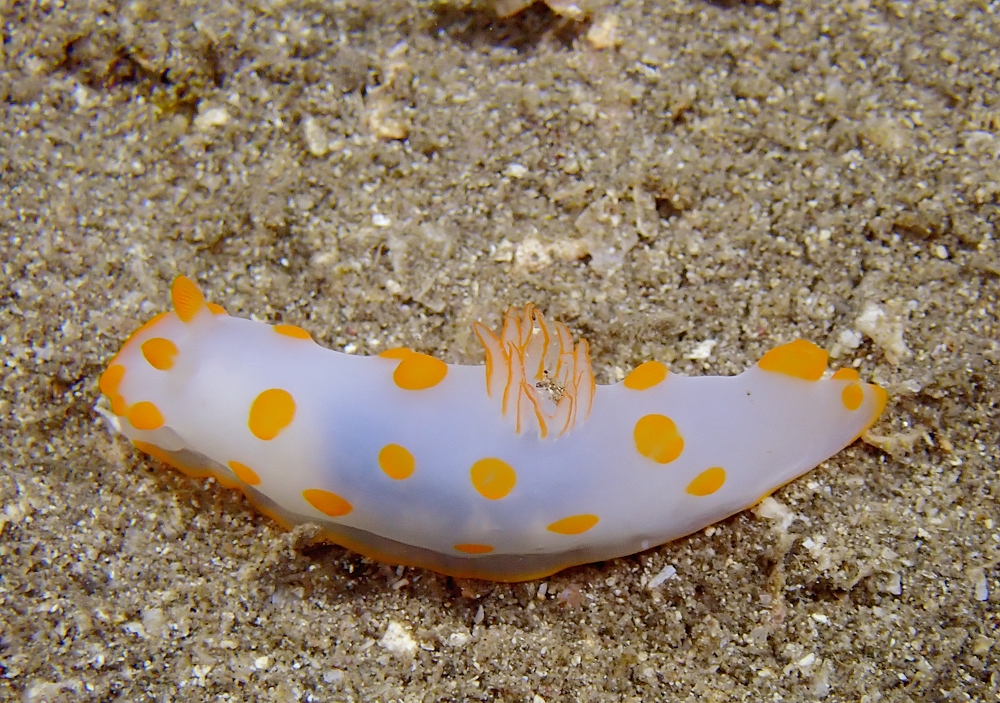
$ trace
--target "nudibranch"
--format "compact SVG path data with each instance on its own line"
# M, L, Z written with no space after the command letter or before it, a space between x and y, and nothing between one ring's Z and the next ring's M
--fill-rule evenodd
M886 391L863 381L852 367L828 373L826 351L802 339L771 349L755 366L734 377L688 377L669 372L663 363L647 360L615 385L596 386L586 340L575 345L565 324L549 324L534 306L507 310L499 336L477 322L475 332L486 351L486 366L452 365L408 348L389 349L374 357L361 357L322 348L301 327L229 317L221 306L207 302L193 281L181 275L172 284L173 311L155 316L130 337L99 379L118 429L140 450L195 477L212 476L225 487L241 489L254 506L286 527L308 521L320 525L322 538L387 563L422 567L453 576L509 581L537 579L570 566L627 555L681 537L746 508L843 449L875 422L886 405Z

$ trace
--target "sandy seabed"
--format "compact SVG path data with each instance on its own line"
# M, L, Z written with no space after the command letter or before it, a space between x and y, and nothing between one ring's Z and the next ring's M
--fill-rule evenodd
M803 701L997 700L1000 511L997 504L1000 133L1000 7L985 0L729 3L694 1L581 3L590 19L576 22L539 5L500 21L481 3L398 1L0 2L0 226L2 230L0 418L0 699L31 701ZM613 382L650 357L686 374L737 374L778 343L806 337L889 390L889 407L871 434L775 494L768 510L740 514L691 537L626 558L574 568L539 582L497 585L377 564L338 547L307 547L214 482L189 480L113 437L95 409L98 374L131 330L167 305L170 280L184 272L232 314L302 325L323 345L364 355L402 344L456 363L483 360L470 322L498 323L503 306L531 301L590 341L598 382Z

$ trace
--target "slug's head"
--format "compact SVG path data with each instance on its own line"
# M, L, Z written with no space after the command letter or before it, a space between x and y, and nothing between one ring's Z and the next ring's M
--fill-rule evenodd
M171 295L174 311L157 314L133 333L112 360L99 381L100 390L109 401L113 412L127 435L129 430L154 431L163 425L163 417L156 405L150 401L128 397L135 394L136 384L126 382L126 378L167 371L173 368L179 352L178 344L188 326L214 315L226 315L225 310L219 305L207 302L198 287L186 276L178 276L172 284Z

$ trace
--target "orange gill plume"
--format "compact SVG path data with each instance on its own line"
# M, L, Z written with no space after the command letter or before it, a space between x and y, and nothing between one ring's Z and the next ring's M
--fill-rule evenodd
M541 313L530 303L520 311L511 305L506 311L502 330L499 337L480 323L474 323L474 330L486 351L486 386L490 398L502 392L502 415L513 414L516 432L520 433L529 427L537 428L540 438L546 438L551 431L557 437L572 429L577 421L583 422L589 415L596 387L586 340L582 340L574 347L570 332L563 323L556 322L550 327Z

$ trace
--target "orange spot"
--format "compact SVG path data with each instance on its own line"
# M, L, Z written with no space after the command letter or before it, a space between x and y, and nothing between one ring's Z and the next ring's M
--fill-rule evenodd
M399 388L406 390L423 390L433 387L442 381L447 373L447 364L440 360L425 354L412 352L402 358L393 375L393 380Z
M763 370L779 373L809 381L815 381L820 379L826 369L828 356L825 350L808 341L799 339L771 350L764 355L757 364Z
M273 439L286 427L292 422L296 407L295 402L291 394L283 389L273 388L259 394L253 402L249 413L248 426L253 435L262 440L268 441Z
M666 366L660 362L656 361L648 361L635 368L624 380L625 387L633 390L640 391L648 389L657 385L666 378L668 371Z
M381 449L378 458L379 464L383 471L390 477L397 480L402 480L411 476L415 469L415 460L412 454L403 446L396 444L388 444Z
M392 359L402 359L414 353L412 350L406 347L397 347L395 348L387 349L377 355L380 357Z
M152 402L145 401L136 403L127 409L127 418L132 425L139 430L155 430L163 426L165 421L162 414Z
M847 380L856 381L860 380L860 376L857 370L852 368L840 368L832 376L832 380Z
M476 490L484 497L491 500L498 500L508 495L515 486L517 478L516 473L510 465L498 458L484 458L474 463L471 468L470 473L472 483Z
M888 394L886 390L881 387L876 385L868 384L868 387L871 388L875 395L875 411L868 425L870 427L879 417L886 407L888 399Z
M863 389L856 383L851 383L842 390L842 402L847 409L853 411L858 409L862 404L864 397Z
M216 303L210 302L206 302L206 305L211 313L214 315L227 315L226 310L220 305Z
M720 467L713 467L704 471L700 474L687 486L686 491L689 494L701 497L709 495L719 490L726 480L726 473L724 469Z
M127 404L123 396L116 394L109 396L113 413L117 416L121 417L125 415L127 411Z
M668 417L658 414L648 414L639 419L634 428L634 440L638 453L658 463L665 464L676 460L682 453L684 446L684 441L678 431L674 422Z
M178 318L183 322L190 322L205 305L205 298L194 282L185 276L179 276L173 281L171 292L172 302Z
M100 377L99 382L99 387L102 393L110 398L116 395L118 388L124 377L126 369L121 365L115 364L108 367Z
M144 357L151 366L158 370L165 371L171 369L174 363L174 358L178 353L178 348L171 340L163 338L157 337L143 342L140 348Z
M549 531L560 534L571 535L580 534L589 530L595 526L599 520L598 515L588 514L580 514L567 517L554 522L546 527Z
M321 512L332 517L338 517L343 516L351 512L352 508L351 504L346 500L335 493L320 489L307 489L302 492L302 497L315 508Z
M252 469L246 465L235 461L229 461L227 464L240 481L250 485L256 485L260 484L261 480L258 474Z
M309 340L312 341L311 335L305 330L298 326L285 324L280 324L273 327L274 331L282 335L297 339Z
M454 549L457 551L469 554L485 554L494 551L493 546L482 544L467 543L463 544L458 544L454 545Z

